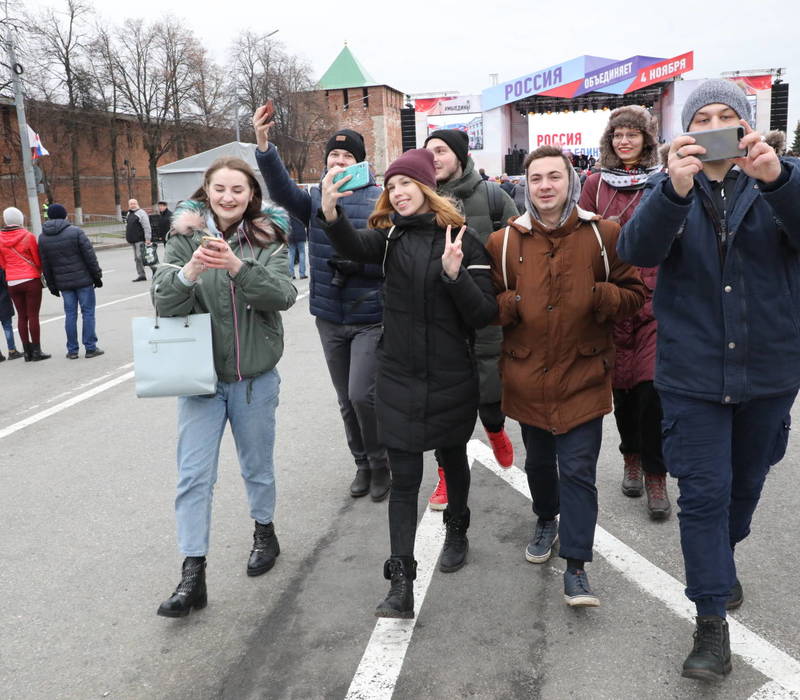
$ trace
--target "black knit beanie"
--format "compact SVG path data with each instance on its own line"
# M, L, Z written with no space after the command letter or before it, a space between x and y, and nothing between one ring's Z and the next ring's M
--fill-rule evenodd
M439 139L445 142L448 146L456 155L461 164L462 168L466 168L469 148L469 138L466 132L456 129L440 129L431 133L427 138L423 144L427 147L428 142L432 139Z
M57 203L53 203L48 207L47 212L48 219L67 219L67 212L64 206Z
M338 130L328 141L325 150L326 160L331 151L338 149L342 149L351 153L357 162L361 162L365 160L366 156L366 152L363 135L353 130L347 129Z

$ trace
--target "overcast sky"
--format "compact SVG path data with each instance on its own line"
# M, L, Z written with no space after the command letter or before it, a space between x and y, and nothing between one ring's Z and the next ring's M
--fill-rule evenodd
M454 91L476 95L491 84L490 73L497 73L501 82L586 54L622 59L636 54L670 58L693 49L695 69L686 78L718 77L721 71L785 68L790 85L789 140L800 115L800 3L796 0L764 0L749 3L713 0L694 3L565 1L513 0L410 0L390 2L291 0L229 2L194 0L95 0L96 11L115 23L130 17L157 18L167 14L191 27L220 60L234 37L246 28L265 33L276 30L286 49L307 59L317 78L323 74L345 43L376 81L407 93ZM50 0L25 0L25 7L64 5Z

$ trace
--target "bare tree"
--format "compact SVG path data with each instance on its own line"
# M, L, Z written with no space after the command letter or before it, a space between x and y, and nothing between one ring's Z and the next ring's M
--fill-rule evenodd
M124 28L117 31L116 73L120 94L125 107L136 119L141 130L144 148L147 152L152 204L158 201L157 165L161 156L171 147L174 135L170 122L172 111L172 101L161 43L153 41L153 36L163 29L159 23L146 26L141 18L129 22Z
M189 106L195 112L197 121L202 127L217 129L231 126L229 116L235 102L234 97L228 86L229 79L224 70L210 58L204 47L199 47L198 53L195 59L195 69L194 80L189 95Z
M33 36L38 40L41 55L47 63L56 88L66 100L68 109L64 115L70 141L72 185L76 223L82 221L80 166L80 129L78 121L79 110L91 106L91 81L86 64L86 48L89 37L89 26L86 21L92 12L92 7L81 0L64 0L65 8L62 13L50 7L31 23Z
M181 126L184 113L189 111L189 102L195 79L195 75L201 47L198 41L190 31L182 27L175 18L168 16L155 27L155 40L158 45L171 106L173 136L178 160L185 156L185 147Z

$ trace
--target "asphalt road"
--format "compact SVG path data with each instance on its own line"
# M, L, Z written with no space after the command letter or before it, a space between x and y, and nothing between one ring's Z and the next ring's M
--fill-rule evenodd
M100 251L106 286L98 291L97 329L103 358L65 360L61 300L46 294L42 312L42 347L54 357L44 363L4 362L0 368L0 697L11 699L102 698L336 698L353 697L438 698L800 698L800 628L794 608L800 503L797 441L792 437L786 459L771 472L750 538L737 548L737 564L747 600L736 614L734 671L722 685L709 687L680 677L680 666L691 645L692 626L675 591L683 572L675 515L665 523L649 522L643 499L627 499L619 490L621 468L611 416L607 419L598 477L600 504L598 552L587 570L603 605L595 610L571 610L562 602L561 559L537 566L525 562L523 552L532 530L530 504L515 466L507 473L494 467L479 443L473 444L469 565L455 574L432 573L428 587L417 586L417 621L377 629L373 609L387 590L381 567L388 550L387 505L348 496L353 467L306 296L284 315L287 347L279 368L282 378L276 450L278 505L275 522L282 552L274 570L259 578L244 574L253 530L229 432L223 440L208 562L209 607L177 621L156 617L156 608L177 583L181 558L176 548L173 510L176 432L174 399L136 399L131 373L130 318L151 313L146 284L130 282L135 272L129 248ZM432 455L428 455L420 503L421 530L430 535L418 558L432 566L441 536L440 516L425 515L424 504L436 478ZM522 454L518 426L508 423L519 458Z

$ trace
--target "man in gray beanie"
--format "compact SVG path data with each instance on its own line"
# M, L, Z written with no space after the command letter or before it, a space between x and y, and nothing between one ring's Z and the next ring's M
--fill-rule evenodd
M783 458L786 449L791 409L800 385L800 212L800 160L780 157L749 124L750 110L746 97L734 82L713 79L699 86L688 98L681 115L686 132L670 143L667 172L649 181L643 200L621 233L617 249L622 258L641 267L660 266L653 308L659 324L655 382L663 407L663 452L669 474L678 479L681 541L686 573L686 595L698 609L693 649L683 664L683 676L703 680L720 680L732 669L726 611L742 605L744 595L734 560L735 546L747 536L768 470ZM745 157L716 161L700 161L705 149L696 143L691 133L739 125L745 129L739 147L748 151Z

